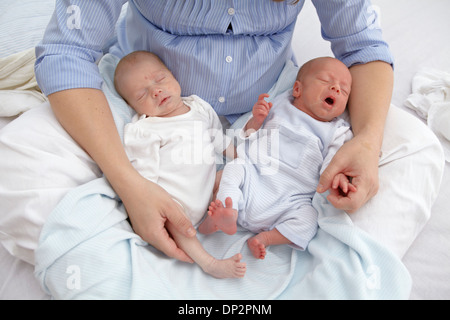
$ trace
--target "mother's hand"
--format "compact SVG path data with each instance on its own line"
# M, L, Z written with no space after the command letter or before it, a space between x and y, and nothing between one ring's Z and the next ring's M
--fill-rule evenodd
M147 242L170 257L183 261L193 263L192 259L186 255L184 251L179 248L175 242L170 236L166 228L166 224L171 224L178 230L187 237L193 237L196 233L191 223L179 206L163 188L139 175L133 178L129 190L120 196L127 210L134 231Z
M330 193L327 197L328 201L336 208L344 210L349 213L353 213L359 209L377 193L379 185L378 172L379 151L360 136L356 136L340 148L328 166L321 175L317 189L317 192L322 193L330 189ZM335 176L340 173L342 173L351 178L352 184L356 187L356 191L350 191L345 195L337 188L333 188L332 183Z

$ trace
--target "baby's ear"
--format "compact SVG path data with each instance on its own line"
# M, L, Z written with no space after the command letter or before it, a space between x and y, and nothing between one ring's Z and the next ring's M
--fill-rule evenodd
M298 80L296 80L293 87L293 97L297 98L301 96L302 92L302 83Z

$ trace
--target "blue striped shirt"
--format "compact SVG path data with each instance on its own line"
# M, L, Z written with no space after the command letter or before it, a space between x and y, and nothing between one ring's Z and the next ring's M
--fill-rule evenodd
M146 50L154 52L160 56L181 84L183 97L196 94L211 104L219 115L226 115L232 123L240 114L250 111L259 94L269 91L278 78L286 61L293 58L291 42L297 17L306 0L277 2L270 0L130 0L125 18L117 24L118 43L110 51L120 57L135 50ZM43 39L36 49L37 60L35 70L39 86L45 94L73 88L101 88L102 80L96 64L102 56L104 47L113 36L115 27L125 0L57 0L55 11ZM369 0L313 0L321 22L323 38L331 42L334 55L348 66L378 60L394 63L388 47L383 40Z

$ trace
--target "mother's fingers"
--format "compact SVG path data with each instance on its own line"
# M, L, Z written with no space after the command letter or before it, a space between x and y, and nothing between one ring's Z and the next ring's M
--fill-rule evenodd
M343 194L339 188L336 189L330 188L330 192L327 198L328 200L335 208L343 210L349 213L353 213L363 206L368 200L373 197L374 193L372 191L373 185L370 181L359 178L361 177L357 177L352 180L351 187L349 187L347 194Z
M341 194L339 190L334 189L330 189L330 193L327 197L328 201L336 208L345 211L349 213L354 213L358 209L359 209L364 202L366 198L356 192L350 192L346 195Z
M165 216L169 223L177 230L186 237L190 238L196 236L196 231L191 222L185 214L181 205L174 200L173 199L173 204L167 207L165 211Z
M182 250L178 247L173 239L169 235L166 229L164 227L160 229L160 231L155 234L155 237L151 244L153 246L157 249L164 253L168 256L179 260L184 262L193 263L193 260Z

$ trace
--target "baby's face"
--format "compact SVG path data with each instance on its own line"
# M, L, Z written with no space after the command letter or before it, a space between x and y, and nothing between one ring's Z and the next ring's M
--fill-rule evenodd
M126 65L117 80L117 83L120 88L120 93L130 106L133 107L138 114L143 114L154 117L164 117L171 116L179 108L184 105L181 99L181 89L179 84L170 71L165 66L155 59L150 58L148 59L141 59L135 63Z
M317 120L322 121L330 121L343 113L346 107L351 88L352 78L348 69L343 63L336 59L328 58L322 58L312 63L302 78L296 82L293 89L294 101L294 106L308 114Z

